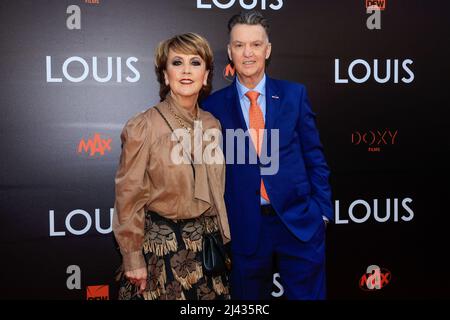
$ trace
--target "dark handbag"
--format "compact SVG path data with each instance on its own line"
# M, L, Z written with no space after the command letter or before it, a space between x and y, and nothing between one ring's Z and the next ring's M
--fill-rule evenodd
M215 276L222 275L231 270L231 261L220 238L220 234L216 232L208 234L204 233L203 244L203 261L204 273L210 276Z

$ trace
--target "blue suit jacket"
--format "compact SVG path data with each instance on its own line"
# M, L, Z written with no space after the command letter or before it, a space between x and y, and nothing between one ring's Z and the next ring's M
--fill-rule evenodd
M331 201L331 192L328 180L329 174L315 122L315 115L311 109L305 87L301 84L266 78L266 130L279 129L279 169L276 174L263 176L265 186L272 205L283 222L292 233L302 241L308 241L323 222L322 215L333 221L333 213ZM235 253L247 255L253 254L257 248L261 223L260 204L260 162L251 165L248 160L251 151L246 153L245 164L237 164L238 145L234 142L234 164L229 164L227 158L225 198L229 219L232 241L232 249ZM235 81L229 86L216 92L202 102L202 107L220 120L224 137L224 154L227 155L227 149L233 146L226 141L226 129L247 129L242 113ZM272 136L269 132L267 139L268 156L272 155L271 144ZM253 145L249 148L247 139L246 150L254 150Z

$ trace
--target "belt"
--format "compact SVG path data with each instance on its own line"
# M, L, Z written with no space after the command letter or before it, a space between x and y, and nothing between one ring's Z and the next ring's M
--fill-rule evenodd
M275 216L276 214L276 212L272 206L273 205L268 204L266 205L261 205L261 215L266 216Z

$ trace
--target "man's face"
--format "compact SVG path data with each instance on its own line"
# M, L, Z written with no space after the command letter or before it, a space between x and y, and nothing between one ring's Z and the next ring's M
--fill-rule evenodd
M269 58L271 51L271 45L268 40L268 37L264 28L260 25L255 25L237 24L232 29L230 35L230 42L228 46L228 54L231 61L233 62L240 81L244 83L251 83L255 85L262 79L265 71L265 61Z

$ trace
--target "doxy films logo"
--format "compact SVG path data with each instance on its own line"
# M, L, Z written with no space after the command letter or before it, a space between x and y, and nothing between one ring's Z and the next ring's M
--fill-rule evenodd
M382 147L387 146L394 145L397 143L398 131L397 129L393 130L389 129L375 129L377 130L358 131L354 131L351 135L352 144L356 146L360 145L367 146L369 152L380 152Z

